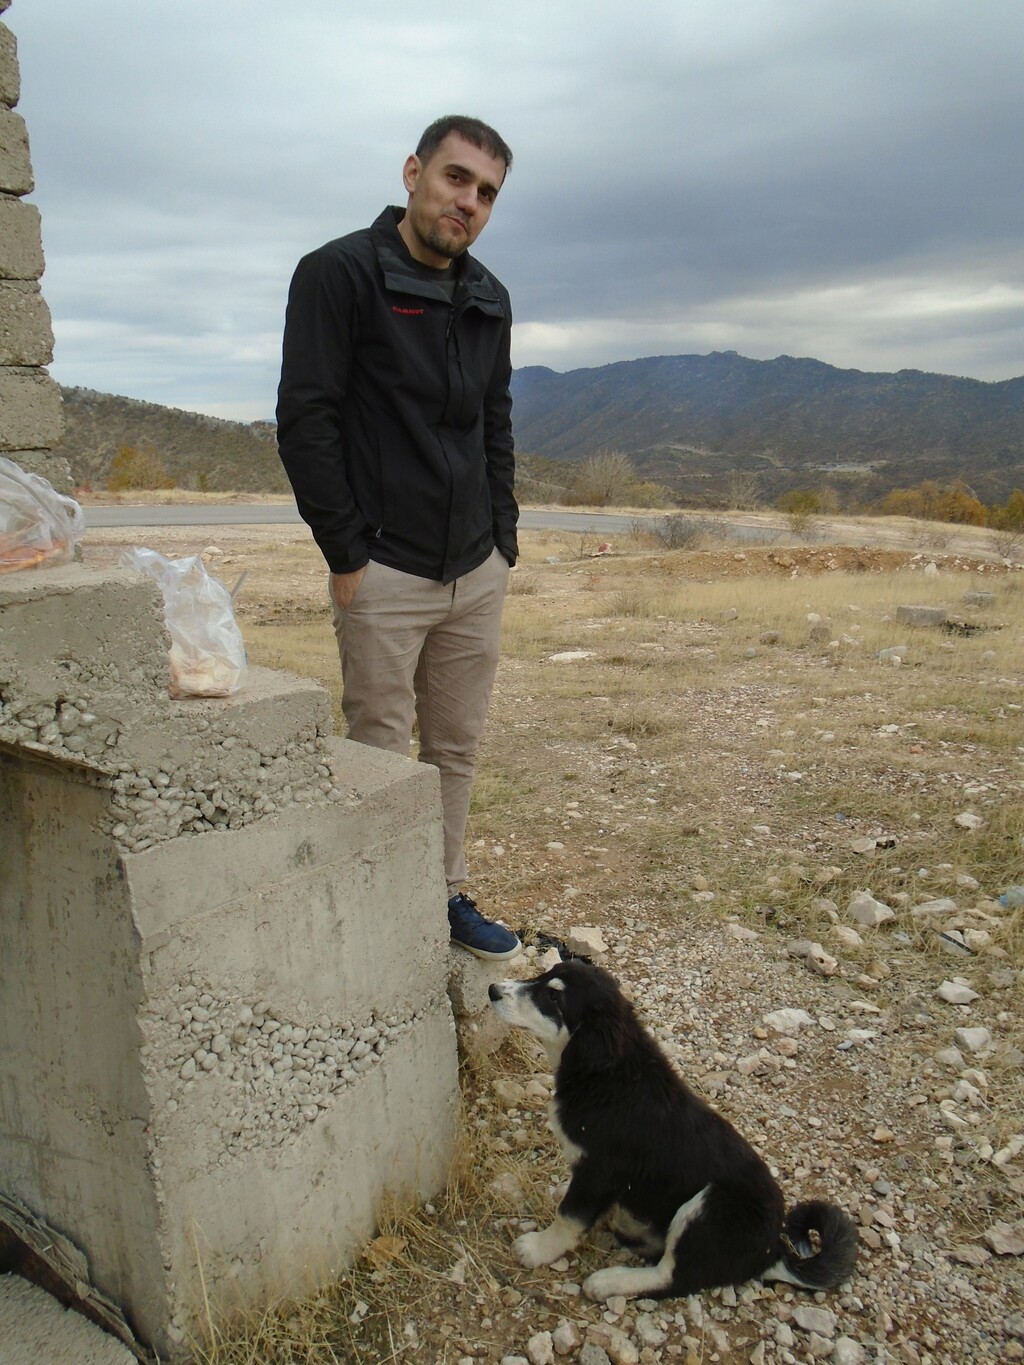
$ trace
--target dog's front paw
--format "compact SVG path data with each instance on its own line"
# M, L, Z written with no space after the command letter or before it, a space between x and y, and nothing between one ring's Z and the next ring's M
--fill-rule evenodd
M582 1286L584 1294L589 1298L597 1302L601 1302L621 1292L621 1283L622 1277L618 1267L609 1267L593 1273L584 1281Z
M544 1232L536 1231L524 1234L515 1239L513 1246L514 1255L524 1267L532 1269L549 1263L558 1258L559 1251L552 1255Z

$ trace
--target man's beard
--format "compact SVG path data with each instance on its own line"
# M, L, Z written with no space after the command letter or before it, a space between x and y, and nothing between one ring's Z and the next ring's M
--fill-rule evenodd
M458 237L453 230L450 234L445 232L438 224L433 224L424 232L419 230L417 234L423 243L438 254L453 260L465 252L468 248L468 229L465 237Z

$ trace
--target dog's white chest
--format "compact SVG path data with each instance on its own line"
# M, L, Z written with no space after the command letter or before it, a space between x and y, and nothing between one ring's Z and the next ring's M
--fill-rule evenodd
M579 1158L584 1155L584 1148L573 1142L566 1134L558 1118L556 1101L552 1099L548 1105L549 1124L569 1164L573 1166Z

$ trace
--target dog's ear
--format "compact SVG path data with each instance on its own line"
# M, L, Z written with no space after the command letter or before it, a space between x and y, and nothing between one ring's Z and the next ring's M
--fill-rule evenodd
M587 1072L603 1070L616 1064L623 1055L626 1042L625 1021L620 1013L598 1013L590 1012L573 1032L563 1055L563 1062Z

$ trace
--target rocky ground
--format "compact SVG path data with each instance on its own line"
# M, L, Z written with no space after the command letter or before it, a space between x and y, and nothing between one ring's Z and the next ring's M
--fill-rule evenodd
M551 1082L543 1059L512 1039L465 1078L467 1160L447 1197L390 1225L335 1294L283 1312L275 1322L196 1358L210 1361L515 1363L792 1365L813 1360L937 1365L1024 1360L1024 1123L1019 912L997 900L1022 863L983 863L952 816L977 811L1008 847L1023 834L1024 762L995 732L1019 721L1019 653L988 660L970 639L900 675L812 650L737 650L722 614L658 622L611 650L605 595L626 582L597 581L545 544L526 566L538 581L520 605L523 623L564 613L586 592L596 605L564 626L562 644L605 645L589 682L558 671L556 633L510 643L499 674L473 818L473 891L545 951L541 934L565 940L581 924L599 929L610 966L687 1080L720 1107L771 1161L789 1198L824 1195L847 1207L860 1224L861 1256L852 1282L825 1296L754 1284L685 1301L588 1303L579 1288L589 1272L622 1253L604 1232L552 1268L521 1270L509 1250L516 1235L551 1216L564 1170L544 1117ZM247 639L259 655L279 623L322 612L322 569L289 528L265 528L255 540L201 531L218 550L225 582L249 568ZM912 568L920 550L802 545L748 553L721 546L659 564L657 571L698 584L737 576L763 583L851 572L891 576ZM996 561L938 556L940 572L975 587L1010 571ZM992 698L983 722L934 690L944 673ZM171 530L145 542L173 554L207 548ZM95 563L115 556L120 533L94 533ZM623 664L644 691L634 698L611 692Z

